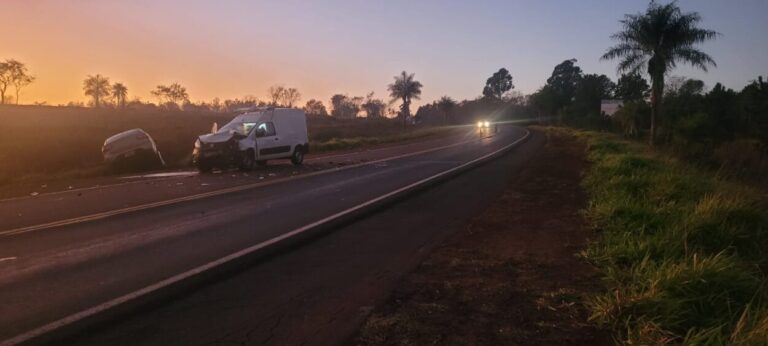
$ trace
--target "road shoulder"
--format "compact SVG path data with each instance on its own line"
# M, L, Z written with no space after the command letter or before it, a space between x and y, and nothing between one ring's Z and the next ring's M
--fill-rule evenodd
M583 298L599 289L597 274L591 266L576 256L593 235L580 211L585 208L587 198L580 186L581 175L588 164L584 156L584 145L572 138L551 133L536 159L511 177L503 194L460 232L435 249L418 267L399 284L388 300L374 311L349 343L357 345L378 344L611 344L610 335L587 322L588 314L583 304Z

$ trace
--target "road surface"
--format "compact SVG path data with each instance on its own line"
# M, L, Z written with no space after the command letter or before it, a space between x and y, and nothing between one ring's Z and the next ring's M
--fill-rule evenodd
M259 174L269 176L270 170L243 175L228 172L207 176L184 176L17 199L0 201L0 327L0 340L6 340L137 291L274 238L413 183L461 165L505 147L523 137L526 130L509 126L492 136L473 134L432 148L405 146L368 156L361 154L340 169L304 172L304 176L263 182ZM494 193L512 165L519 165L524 156L511 155L493 164L476 169L430 191L354 223L292 251L266 259L247 270L171 300L168 305L139 313L79 336L78 343L111 344L221 343L230 339L255 343L340 342L399 275L407 271L424 250L474 214Z

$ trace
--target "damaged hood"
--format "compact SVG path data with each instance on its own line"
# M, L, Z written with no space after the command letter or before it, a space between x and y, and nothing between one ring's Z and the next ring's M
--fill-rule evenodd
M235 133L219 132L221 133L217 133L207 134L199 136L199 140L203 143L211 143L213 144L224 143L237 136Z

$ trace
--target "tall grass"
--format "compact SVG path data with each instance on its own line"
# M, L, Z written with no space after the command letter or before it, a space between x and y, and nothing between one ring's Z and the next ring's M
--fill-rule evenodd
M623 140L611 135L591 132L574 132L588 143L588 156L593 164L584 179L583 184L591 196L587 214L601 234L581 255L601 269L609 292L593 297L590 303L593 320L614 327L617 342L629 344L694 344L698 345L741 344L768 345L768 292L766 282L768 242L768 206L763 195L746 187L717 179L714 175L696 169L670 158L655 153L641 144Z

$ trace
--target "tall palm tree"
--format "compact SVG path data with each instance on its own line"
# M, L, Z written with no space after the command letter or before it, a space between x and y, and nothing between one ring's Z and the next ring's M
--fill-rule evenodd
M703 29L698 27L701 17L697 12L682 13L679 7L674 2L664 5L658 4L652 1L645 12L627 16L619 22L623 25L623 30L611 36L619 43L606 52L600 59L621 59L618 66L618 71L637 73L645 66L652 81L651 90L651 111L650 145L654 144L656 132L656 119L659 115L661 99L663 92L665 74L675 67L678 62L687 63L706 72L708 65L716 66L715 61L707 54L697 49L695 45L714 38L719 34L715 31Z
M124 108L128 90L126 86L124 84L120 83L116 83L112 85L112 96L114 97L118 107L120 108Z
M401 115L403 118L403 123L404 127L407 126L407 120L410 116L410 111L409 107L412 99L419 99L421 94L421 88L424 86L419 82L414 80L414 74L409 74L404 71L399 75L394 77L394 83L388 85L388 89L393 102L397 100L402 100L401 111Z
M438 100L437 105L438 109L443 113L444 118L444 122L447 124L450 116L452 112L456 105L456 101L451 98L447 96L444 96Z
M94 107L100 107L102 98L110 95L110 86L109 79L98 74L94 76L89 75L84 81L83 85L83 89L86 96L92 96L94 103Z

